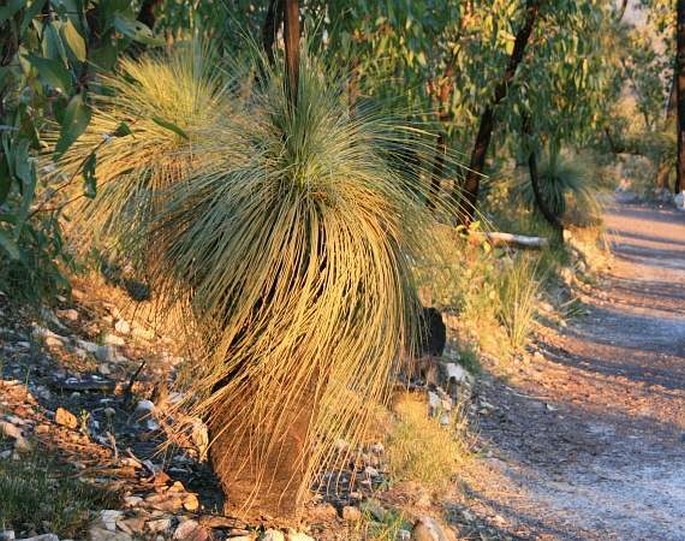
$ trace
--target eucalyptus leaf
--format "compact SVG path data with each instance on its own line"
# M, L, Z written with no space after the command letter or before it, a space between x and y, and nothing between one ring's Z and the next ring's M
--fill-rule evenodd
M81 93L74 96L70 101L66 109L60 133L60 136L55 149L55 158L59 158L78 138L86 130L91 118L91 110L85 101L84 94Z

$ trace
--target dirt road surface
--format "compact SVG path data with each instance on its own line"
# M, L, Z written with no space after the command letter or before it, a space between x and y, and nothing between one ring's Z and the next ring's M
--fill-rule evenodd
M479 515L488 517L489 525L497 527L503 538L553 540L685 541L685 213L639 206L611 204L605 216L614 255L609 272L587 300L588 314L571 321L566 329L541 333L536 344L540 353L523 376L507 383L492 381L480 391L496 408L480 420L481 437L489 444L491 458L486 459L492 477L474 486L474 501L481 501Z

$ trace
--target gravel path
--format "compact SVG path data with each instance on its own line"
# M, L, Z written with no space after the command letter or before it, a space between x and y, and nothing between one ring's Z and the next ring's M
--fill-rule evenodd
M480 501L479 514L498 526L503 538L553 540L685 541L685 214L669 210L615 204L607 210L606 220L615 257L608 273L587 300L588 315L574 320L565 330L542 332L537 344L541 353L523 376L507 384L493 381L481 390L485 398L496 406L494 412L481 420L481 435L491 446L493 457L487 460L489 476L474 486L474 501Z

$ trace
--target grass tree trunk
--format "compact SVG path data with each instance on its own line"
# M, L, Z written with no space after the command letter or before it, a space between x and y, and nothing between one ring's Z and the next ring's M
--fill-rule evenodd
M507 94L508 88L515 76L518 66L523 60L525 51L539 15L541 0L528 0L524 24L517 32L513 49L502 78L495 88L493 97L481 115L479 126L468 169L461 191L456 186L452 196L458 205L459 219L462 225L468 226L473 220L475 215L481 178L484 170L486 157L495 125L495 114L497 106L503 101Z
M550 226L553 228L554 234L553 241L558 244L563 244L563 233L564 229L560 218L553 213L543 195L542 189L540 185L540 179L537 167L537 158L535 150L531 150L528 160L529 173L536 206Z
M253 436L258 433L260 420L248 416L248 422L237 424L238 430L223 430L221 415L215 420L215 426L210 425L210 430L216 438L212 460L215 471L228 498L227 512L250 515L253 511L279 517L296 516L300 513L308 491L305 481L307 474L309 433L316 407L315 377L304 383L299 394L283 407L282 423L284 427L280 440L256 453L251 449ZM290 114L295 116L298 100L300 44L299 4L297 0L273 0L270 5L263 31L264 44L269 62L274 63L273 47L278 24L282 19L284 26L285 58L285 93L289 101ZM229 456L221 450L230 448L237 440L244 442L242 456ZM257 394L259 382L247 381L245 399ZM235 404L234 412L244 410L244 404Z
M677 97L677 158L676 175L675 192L679 194L685 184L685 0L678 0L677 5L677 55L676 59Z

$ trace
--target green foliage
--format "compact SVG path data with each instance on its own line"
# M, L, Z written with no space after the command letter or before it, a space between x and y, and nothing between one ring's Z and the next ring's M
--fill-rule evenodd
M15 529L17 533L35 531L55 534L65 538L82 538L93 518L93 513L115 506L119 499L117 495L80 479L74 470L58 463L44 450L38 450L18 461L8 459L0 460L0 529Z
M58 267L71 261L64 249L61 233L61 212L65 202L60 187L51 185L45 170L37 165L38 156L44 152L48 143L45 136L46 126L56 125L59 133L54 146L56 156L63 154L84 132L91 118L89 93L97 74L114 68L119 54L134 40L150 44L158 44L151 31L136 21L135 2L107 0L78 2L34 0L7 3L0 13L0 161L0 280L3 286L21 294L35 296L65 285ZM85 163L88 176L87 190L90 196L95 193L94 158Z

